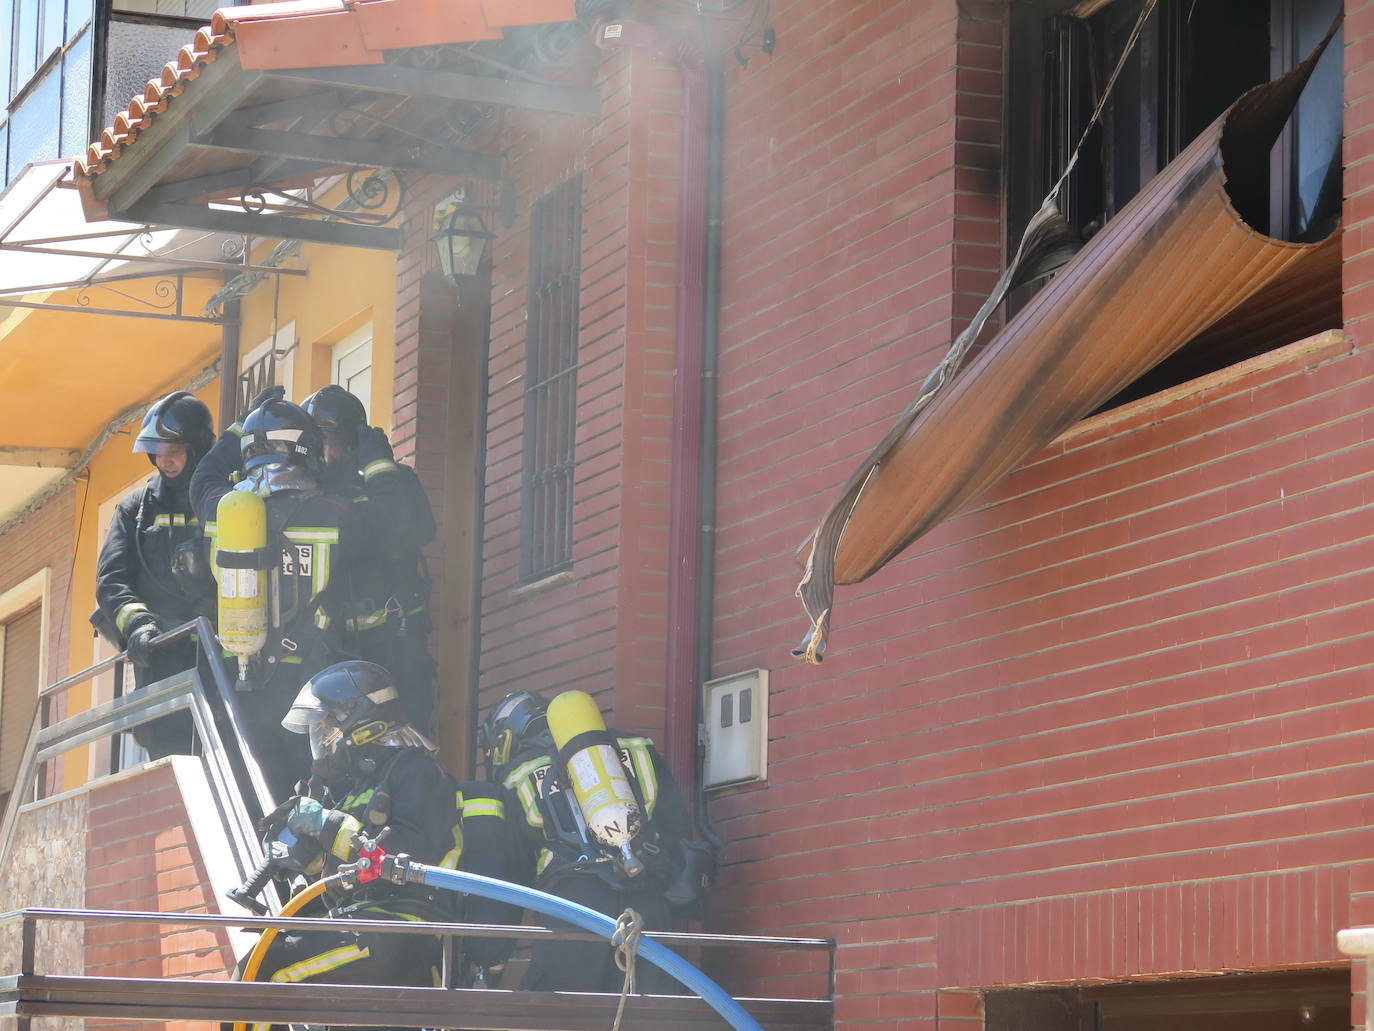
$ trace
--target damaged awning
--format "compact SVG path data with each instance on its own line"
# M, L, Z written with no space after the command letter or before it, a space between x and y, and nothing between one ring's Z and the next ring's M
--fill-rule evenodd
M1288 76L1248 91L1108 223L963 370L927 387L849 480L810 540L810 559L798 592L813 626L794 653L816 663L824 656L835 584L857 583L872 575L923 534L986 491L1024 461L1210 327L1226 328L1224 318L1270 286L1285 296L1339 259L1339 235L1311 243L1288 242L1259 233L1235 210L1227 181L1266 173L1270 151L1321 52L1321 47Z
M407 173L466 179L496 196L507 177L499 154L457 145L504 108L593 116L601 110L598 92L543 80L502 58L531 52L522 34L575 19L574 0L286 0L220 10L197 34L77 161L77 181L90 218L117 218L285 239L396 250L402 241L398 221Z

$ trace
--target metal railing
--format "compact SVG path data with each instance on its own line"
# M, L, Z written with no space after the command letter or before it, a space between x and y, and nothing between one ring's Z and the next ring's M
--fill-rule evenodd
M22 1031L33 1016L108 1017L145 1021L184 1020L290 1024L428 1027L460 1026L498 1031L525 1031L541 1027L598 1031L609 1026L620 997L614 994L546 992L454 986L446 973L453 969L453 938L502 938L532 941L606 942L592 933L523 926L377 920L225 916L32 908L0 915L0 926L20 923L20 969L17 975L0 976L0 1016L16 1016ZM369 933L443 935L445 983L437 988L216 981L200 979L93 977L40 974L36 964L37 923L45 921L92 923L152 923L175 927L270 927L286 930L365 931ZM813 998L741 998L736 1000L766 1028L825 1029L833 1027L834 939L645 932L645 936L680 950L795 950L826 953L826 966L813 974L824 990ZM639 995L628 998L624 1016L632 1025L670 1031L721 1027L720 1017L696 996Z
M218 656L220 649L210 622L203 616L154 638L153 648L193 636L198 646L195 667L121 695L112 700L47 726L46 715L56 697L125 662L123 651L42 689L19 768L19 775L0 819L0 861L7 855L20 808L29 798L42 765L80 746L116 736L149 721L184 709L190 712L200 745L200 757L240 876L245 876L255 868L262 852L254 825L274 805L257 764L238 733L238 701L233 682Z

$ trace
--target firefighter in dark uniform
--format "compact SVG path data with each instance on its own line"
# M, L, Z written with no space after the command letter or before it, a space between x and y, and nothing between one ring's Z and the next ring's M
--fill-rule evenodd
M375 463L371 494L363 498L345 497L325 489L319 481L324 445L318 426L301 407L274 397L253 409L240 425L225 433L196 473L191 494L212 542L213 567L216 504L229 489L254 491L265 499L268 527L268 550L281 557L269 570L269 616L267 645L252 661L252 676L237 685L249 695L240 706L240 728L275 798L285 798L307 770L309 759L302 738L284 730L280 722L304 681L334 662L357 656L348 646L341 583L347 579L344 570L367 563L377 551L412 534L407 521L396 516L403 483L385 454L368 456ZM243 470L225 474L237 450Z
M311 794L280 808L278 819L295 839L290 861L313 879L356 859L361 832L374 839L387 828L383 848L426 864L504 878L514 859L515 839L506 818L502 794L497 786L474 781L462 785L435 759L436 747L409 724L390 674L374 663L346 660L319 673L303 687L282 723L293 734L308 735L312 757ZM425 986L438 986L442 952L437 936L311 931L284 931L268 949L259 979L272 981ZM326 895L330 914L346 918L515 924L520 920L519 906L380 879L350 890L337 889ZM505 962L513 943L506 939L480 938L465 942L466 959L486 969Z
M429 611L430 586L421 549L435 537L436 527L430 502L413 468L393 463L400 488L394 495L403 509L395 514L413 528L414 536L377 552L369 561L350 567L343 585L350 647L361 657L379 664L393 673L412 726L428 733L434 704L436 667L427 647L432 624ZM363 401L339 385L328 385L301 402L325 435L325 458L321 480L326 489L354 498L367 497L369 479L376 474L376 458L370 464L359 461L360 441L368 454L393 458L384 430L369 426Z
M91 618L112 643L125 650L134 666L135 684L141 687L195 666L195 639L188 638L153 649L150 644L154 637L200 615L214 615L214 583L208 572L200 524L191 505L189 488L195 468L214 442L213 421L208 407L189 392L175 392L157 402L147 411L132 450L147 454L158 473L119 502L98 560L96 585L97 613ZM189 711L182 710L134 728L133 736L154 758L192 751L192 720Z
M698 862L708 854L693 849L691 821L677 784L652 742L646 737L615 733L625 771L641 804L646 824L636 848L645 870L632 878L617 864L609 861L588 841L584 824L573 811L578 804L553 760L556 750L547 724L545 700L526 690L507 695L490 711L479 732L489 778L504 785L522 811L514 818L523 840L525 867L535 887L616 918L630 908L644 917L644 930L670 930L675 909L684 913L700 899L680 896L684 879L702 875ZM529 990L620 992L624 976L617 968L612 950L577 942L541 942L536 945L522 987ZM644 963L636 979L640 991L649 994L681 990L671 977Z

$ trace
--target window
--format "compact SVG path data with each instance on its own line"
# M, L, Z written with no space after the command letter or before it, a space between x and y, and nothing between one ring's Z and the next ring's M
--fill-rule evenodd
M37 710L39 690L46 677L45 652L46 633L45 606L49 579L47 571L43 571L0 594L0 812L2 812L21 772L20 765Z
M1063 196L1064 216L1082 239L1089 239L1245 90L1290 71L1323 37L1341 8L1341 0L1159 0L1124 68L1099 123L1088 136ZM1011 246L1063 170L1139 17L1144 0L1106 0L1072 3L1061 0L1031 0L1012 6L1007 207ZM1342 37L1338 34L1317 66L1295 114L1273 152L1269 167L1245 178L1233 200L1251 226L1270 235L1297 241L1321 239L1332 229L1340 207L1341 67ZM1199 338L1115 403L1194 377L1339 324L1339 268L1333 262L1332 273L1307 302L1299 321L1256 319L1242 335L1231 328L1223 345ZM1035 291L1034 285L1014 291L1008 304L1014 314Z
M572 559L573 474L580 304L581 177L566 182L532 206L525 387L521 562L522 577L527 583L570 567Z
M1087 1027L1102 1031L1246 1031L1346 1031L1351 1023L1349 970L1339 969L1196 977L1170 981L1086 985L1082 987L991 991L984 995L985 1031L1075 1031Z
M372 341L372 327L368 325L351 333L331 347L331 383L341 386L360 399L370 416L372 409L371 399L373 354Z
M294 321L281 329L274 336L266 339L240 357L237 412L244 413L249 402L267 386L278 385L284 387L287 399L292 398L293 376L293 364L290 358L295 348Z

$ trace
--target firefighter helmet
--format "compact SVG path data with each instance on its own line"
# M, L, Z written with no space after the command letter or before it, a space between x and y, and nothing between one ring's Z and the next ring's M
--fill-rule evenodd
M502 780L513 755L520 750L522 745L542 737L547 740L539 742L550 752L554 746L547 722L547 703L538 695L526 690L518 690L507 695L492 708L479 731L479 747L484 756L488 779Z
M351 456L355 450L358 431L369 424L366 409L361 400L342 386L331 384L316 391L302 402L302 408L313 417L327 441L335 443Z
M294 733L309 733L312 757L317 764L355 748L370 745L401 747L421 747L434 752L435 746L409 725L393 678L387 670L378 664L360 660L351 660L333 664L317 674L303 686L282 721L282 727Z
M134 453L148 453L150 457L161 453L169 446L184 446L187 450L188 464L192 466L209 451L214 442L213 420L208 406L188 391L177 391L159 400L150 407L144 417L133 447Z
M271 400L252 411L244 420L240 445L244 469L250 473L271 462L300 467L312 472L317 470L323 454L323 437L313 418L301 407L285 400Z

